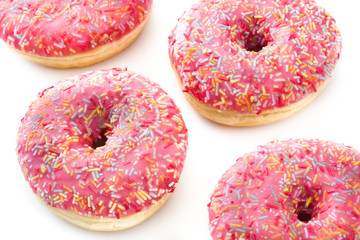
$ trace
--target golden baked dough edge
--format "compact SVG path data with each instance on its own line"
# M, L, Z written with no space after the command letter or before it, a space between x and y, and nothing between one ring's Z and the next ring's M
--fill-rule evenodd
M171 194L167 194L159 201L152 205L147 209L129 216L117 219L118 218L98 217L94 216L90 217L80 215L71 211L52 207L48 205L38 196L37 197L42 204L52 212L56 215L65 220L73 224L86 229L96 231L115 231L127 229L139 224L144 221L150 217L164 205L166 201L170 198Z
M91 65L102 61L118 53L130 45L138 36L144 27L150 15L150 9L146 19L140 24L132 31L118 40L107 44L101 45L97 47L86 52L65 57L47 57L39 56L23 52L12 47L8 45L12 50L26 59L33 62L46 66L56 68L66 68L83 67Z
M330 77L325 81L317 88L317 92L313 93L299 101L287 106L271 110L264 111L259 114L241 114L237 112L233 111L223 111L199 101L195 97L188 93L184 92L184 94L187 100L198 113L207 118L218 123L231 126L255 126L268 124L272 123L288 118L303 109L307 106L325 89L327 85L330 81L331 77ZM176 75L179 84L182 90L182 82L174 64L172 60L170 60L173 69Z

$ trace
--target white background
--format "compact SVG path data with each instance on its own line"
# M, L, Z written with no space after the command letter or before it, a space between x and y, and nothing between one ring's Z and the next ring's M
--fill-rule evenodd
M207 205L210 194L223 172L231 166L242 154L254 150L256 146L277 139L281 140L300 137L326 139L353 146L360 150L360 107L360 63L359 59L360 49L359 18L360 0L318 0L319 5L323 6L336 20L343 37L343 50L332 80L325 91L308 107L289 119L265 126L241 128L223 126L212 122L200 116L186 101L179 87L169 62L167 39L177 20L185 10L197 0L154 0L151 16L144 30L135 42L121 53L99 64L79 69L58 70L41 66L27 61L9 50L4 42L0 42L0 150L1 154L0 181L0 239L70 239L175 240L209 239ZM66 77L92 70L112 67L124 67L147 76L162 86L174 100L181 110L189 131L189 143L188 154L183 172L176 191L168 202L153 216L145 222L133 228L124 231L107 233L87 231L64 221L51 213L38 202L24 178L18 164L15 152L16 136L20 121L31 102L37 98L37 93Z

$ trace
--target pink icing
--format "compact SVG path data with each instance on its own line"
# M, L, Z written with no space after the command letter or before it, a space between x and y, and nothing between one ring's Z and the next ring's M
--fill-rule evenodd
M331 77L333 69L339 58L341 47L341 36L335 24L335 20L313 1L265 0L212 0L198 3L185 12L178 22L169 39L169 49L170 57L182 82L183 90L202 102L217 109L235 111L241 114L250 113L260 113L267 110L271 110L290 105L317 91L318 87L326 80Z
M285 141L274 141L238 159L236 163L222 176L213 193L209 205L210 230L213 239L231 240L238 239L357 239L360 233L360 157L359 152L353 148L327 141L297 139Z
M104 0L94 1L81 0L77 1L69 0L25 0L17 0L13 1L5 0L0 0L0 38L16 49L31 54L48 57L59 57L72 55L85 52L101 45L113 42L120 39L138 26L147 16L152 4L152 0L133 0L111 1Z
M24 175L33 190L44 202L52 207L71 210L85 216L101 216L113 218L121 218L146 209L174 190L181 174L186 154L187 144L187 130L179 110L171 99L159 86L140 75L120 69L112 69L89 72L64 80L42 92L37 100L32 103L21 123L17 138L17 154ZM95 148L96 140L107 138L105 146Z

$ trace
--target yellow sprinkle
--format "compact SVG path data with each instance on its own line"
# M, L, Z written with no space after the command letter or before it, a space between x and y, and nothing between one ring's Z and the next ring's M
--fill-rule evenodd
M238 205L230 205L224 208L220 211L221 214L226 211L233 208L237 208L240 206Z
M303 51L300 53L306 56L310 57L310 54L304 51Z
M306 205L306 207L308 207L312 201L312 197L311 197L307 200Z
M318 175L316 173L313 180L314 185L316 183Z
M32 180L33 181L39 179L40 177L41 176L37 175L33 177Z
M144 199L136 192L134 192L135 197L141 202L143 203L144 201ZM146 200L146 199L145 198L145 200Z
M100 207L99 211L100 213L104 210L105 206L104 205Z
M343 233L348 236L349 234L349 232L341 228L338 228L337 230Z
M46 168L44 165L41 165L41 172L44 173L45 173L47 169Z
M66 197L68 196L63 193L59 193L63 198L68 198Z
M284 52L288 45L286 44L282 50L281 49L280 53Z
M146 161L152 164L154 163L154 161L148 157L145 157L145 161Z
M72 189L65 185L62 187L69 192L72 192Z
M219 106L225 104L225 100L222 96L221 100L222 98L222 101L217 103L213 104L214 107Z
M279 228L273 225L270 225L271 228L276 230L280 229Z
M313 30L316 30L316 26L314 22L313 22L310 24Z
M143 195L148 199L150 200L151 198L152 197L143 190L140 191L142 194Z
M63 167L65 170L68 175L70 172L64 163Z
M157 100L159 102L163 100L163 99L167 97L167 95L163 94L165 95L160 96ZM140 102L139 104L141 104Z
M42 142L45 136L45 134L43 134L40 139L39 142Z
M188 22L191 22L194 18L194 17L190 18L188 18L184 19Z
M96 114L96 110L97 109L93 110L91 114L89 115L88 120L89 120Z
M221 89L219 89L219 92L224 96L226 96L226 93Z
M99 168L91 168L93 169L88 169L87 172L94 172L102 170Z
M245 19L249 20L248 21L248 22L252 22L252 20L249 16L245 16Z
M129 121L132 125L133 123L133 122L131 118L129 117L128 116L127 121Z
M109 211L111 214L113 212L117 205L118 204L114 203Z
M136 193L141 197L141 200L142 198L145 202L147 200L146 196L140 191Z
M240 81L240 79L234 79L229 81L232 83L233 84Z
M271 239L274 239L278 237L282 236L282 234L277 234L273 236L272 235Z
M250 66L252 66L252 64L250 60L248 58L247 61Z
M302 72L301 74L306 78L308 78L308 75L307 74Z
M231 227L237 228L241 228L243 226L239 224L230 224Z

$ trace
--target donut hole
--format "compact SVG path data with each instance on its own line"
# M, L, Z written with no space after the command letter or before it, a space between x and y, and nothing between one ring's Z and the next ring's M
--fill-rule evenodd
M107 132L105 128L104 130L101 131L99 137L94 140L93 143L92 147L94 150L100 147L101 147L105 146L108 139L106 135L107 135L106 132Z
M259 52L265 47L269 44L268 43L265 37L265 36L257 34L254 35L250 34L249 37L248 35L244 44L244 48L248 51L253 52Z
M307 206L305 202L301 202L303 203L299 203L296 211L298 220L302 221L303 222L310 222L314 215L314 209L312 204L311 204Z
M260 20L254 19L253 19L250 24L244 21L240 21L234 24L239 27L233 29L230 34L234 41L241 47L246 50L250 52L259 52L265 47L270 44L269 43L268 34L262 30L263 28L264 22Z
M309 222L312 218L312 214L311 210L307 209L303 209L298 213L298 217L297 217L300 221L305 222Z

